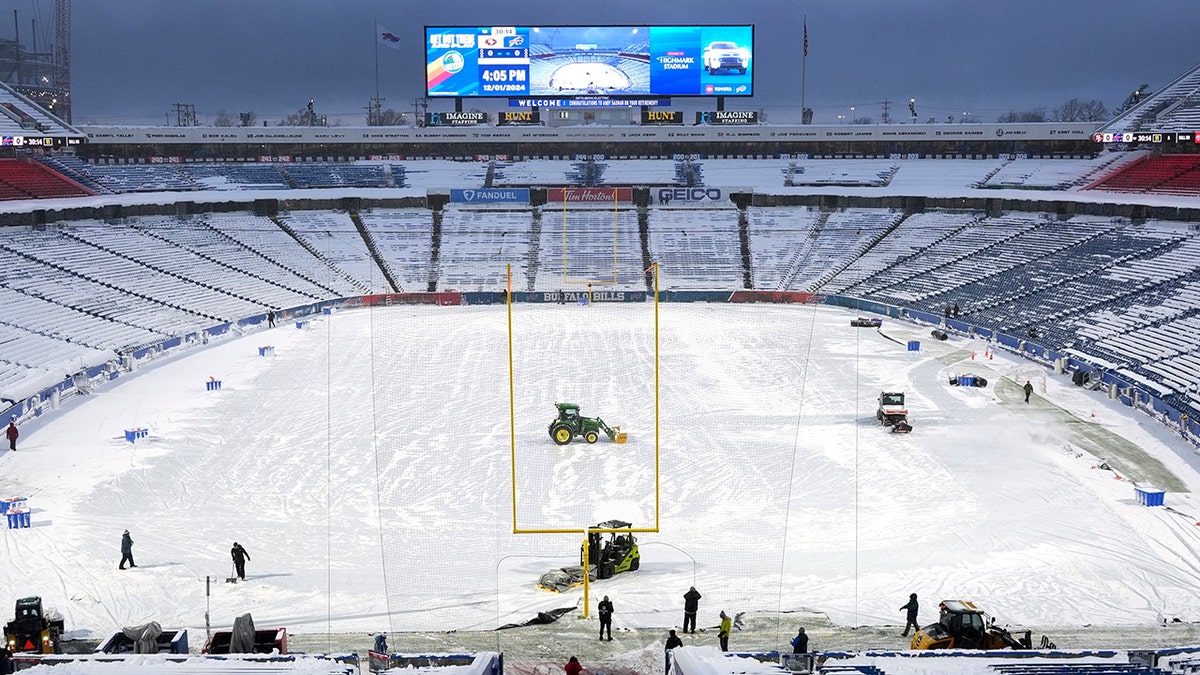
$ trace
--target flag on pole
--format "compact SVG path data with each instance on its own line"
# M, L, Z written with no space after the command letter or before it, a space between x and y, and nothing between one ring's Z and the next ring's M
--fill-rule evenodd
M804 20L803 35L803 56L807 58L808 52L808 35L807 30L806 19Z
M400 43L400 39L396 34L377 24L378 38L378 42L388 47L395 49L399 49Z

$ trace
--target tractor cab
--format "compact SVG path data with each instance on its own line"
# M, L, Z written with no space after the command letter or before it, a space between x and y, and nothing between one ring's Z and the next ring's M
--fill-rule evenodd
M570 403L555 403L559 413L557 421L564 422L572 426L577 426L579 418L579 405Z
M632 533L596 532L589 529L587 542L584 546L586 550L581 550L581 565L586 551L587 563L596 567L596 579L606 579L617 573L639 569L640 563L640 555L636 541ZM632 523L616 520L611 520L596 524L595 528L608 530L630 528Z

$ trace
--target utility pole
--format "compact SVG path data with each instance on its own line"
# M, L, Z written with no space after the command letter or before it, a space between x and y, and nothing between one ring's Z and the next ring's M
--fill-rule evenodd
M891 124L890 110L890 106L892 103L889 99L885 98L881 103L883 107L882 115L881 120L883 124Z
M197 122L194 104L176 103L171 106L176 118L176 126L196 126Z

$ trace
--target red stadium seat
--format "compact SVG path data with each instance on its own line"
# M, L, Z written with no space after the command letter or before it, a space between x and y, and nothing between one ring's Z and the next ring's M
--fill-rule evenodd
M0 201L26 199L39 199L88 196L96 193L40 164L26 159L0 160Z

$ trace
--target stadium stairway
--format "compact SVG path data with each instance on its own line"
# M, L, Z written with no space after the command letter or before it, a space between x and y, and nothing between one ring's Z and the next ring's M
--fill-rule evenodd
M350 211L348 215L362 238L372 258L385 277L391 292L400 292L400 287L397 283L393 273L381 254L373 238L363 222L360 215L357 211ZM435 216L439 215L435 211Z

